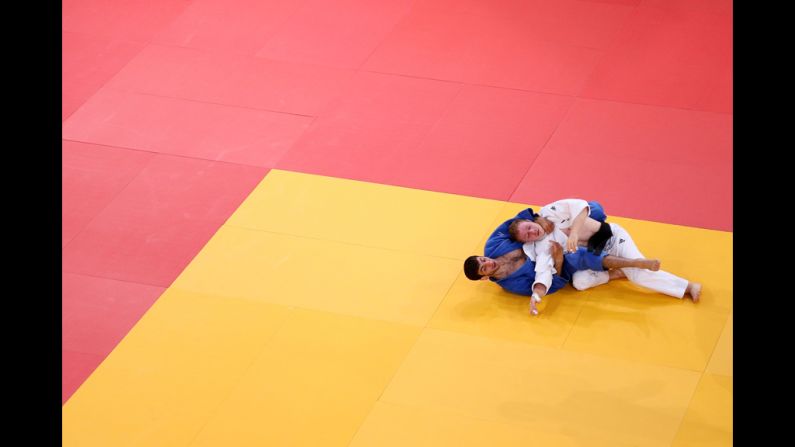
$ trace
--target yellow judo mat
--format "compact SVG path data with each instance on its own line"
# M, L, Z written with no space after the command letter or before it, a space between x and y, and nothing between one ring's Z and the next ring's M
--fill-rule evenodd
M723 446L732 445L732 233L620 218L607 211L608 219L626 227L645 256L661 259L663 269L704 285L700 304L647 291L622 279L581 293L570 286L548 297L549 303L539 317L529 316L527 297L511 295L489 281L467 281L461 267L466 256L480 253L492 229L528 205L504 202L277 170L272 170L137 324L63 407L63 446L137 446Z

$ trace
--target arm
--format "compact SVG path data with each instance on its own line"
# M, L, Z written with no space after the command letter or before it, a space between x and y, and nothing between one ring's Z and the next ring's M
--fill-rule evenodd
M604 259L607 255L607 253L603 251L597 254L592 251L588 251L586 248L580 247L576 252L567 254L565 256L565 261L563 264L563 270L562 274L570 279L576 271L585 270L603 271L607 270L604 266Z
M515 275L496 281L496 283L506 291L512 293L525 296L531 296L534 290L533 288L533 284L535 280L533 271L530 270L524 274ZM552 277L552 282L545 294L551 294L564 287L569 283L568 279L565 279L557 274L553 274Z
M590 204L584 200L578 199L562 199L544 206L539 212L539 215L546 218L555 224L556 228L563 230L567 229L571 227L574 219L585 209L586 217L590 214L591 210Z
M533 296L538 300L544 296L551 285L554 273L558 273L554 269L553 260L551 250L550 238L548 236L532 244L535 251L536 264L535 265L535 280L532 286Z
M567 252L576 252L579 241L582 227L592 210L590 204L584 200L580 199L562 199L545 206L541 209L539 214L555 223L557 228L567 233L569 239L566 244L566 248ZM596 214L601 214L601 206L596 212Z
M589 208L587 207L582 209L575 219L573 220L566 244L567 252L573 252L577 250L579 241L579 233L583 225L588 217L589 212Z
M544 240L548 242L547 246L547 250L549 261L542 264L548 266L554 262L554 270L546 269L546 273L542 273L538 267L544 260L540 253L537 253L537 261L536 274L536 280L532 287L533 294L530 303L530 311L532 315L538 315L540 311L539 307L541 300L546 294L549 289L552 293L567 282L561 277L557 275L552 275L551 272L559 273L562 271L563 259L562 247L555 241L545 238Z

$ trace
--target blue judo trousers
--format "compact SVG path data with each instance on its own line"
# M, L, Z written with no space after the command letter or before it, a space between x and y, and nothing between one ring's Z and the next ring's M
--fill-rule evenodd
M552 284L546 294L555 292L566 285L571 279L574 272L581 270L589 270L604 271L602 260L608 254L603 251L599 254L590 253L586 248L580 247L575 253L564 254L563 271L553 275ZM531 207L520 212L515 217L505 221L491 234L484 247L484 256L494 258L501 256L511 251L522 248L523 243L511 239L508 233L508 228L515 219L519 218L535 220L535 214ZM490 279L509 292L528 296L532 295L532 286L535 280L535 262L528 258L520 268L507 277L499 280ZM589 217L601 222L606 221L606 216L602 207L598 202L589 201L590 211Z

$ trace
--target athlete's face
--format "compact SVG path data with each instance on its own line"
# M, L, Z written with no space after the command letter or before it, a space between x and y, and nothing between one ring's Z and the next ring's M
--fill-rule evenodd
M529 221L525 221L518 224L517 229L517 240L521 242L532 242L538 240L542 238L546 235L544 228L540 225L534 222Z
M479 257L477 258L479 265L478 273L485 277L490 276L496 272L498 268L497 262L495 260L488 257Z

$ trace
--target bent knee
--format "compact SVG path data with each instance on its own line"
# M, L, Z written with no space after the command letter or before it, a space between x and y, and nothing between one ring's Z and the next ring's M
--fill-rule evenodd
M581 291L589 288L592 286L592 282L589 277L589 275L585 274L581 275L575 274L572 279L572 286L576 289Z

